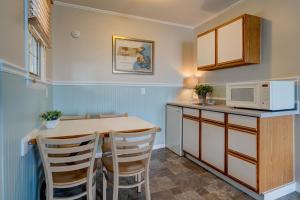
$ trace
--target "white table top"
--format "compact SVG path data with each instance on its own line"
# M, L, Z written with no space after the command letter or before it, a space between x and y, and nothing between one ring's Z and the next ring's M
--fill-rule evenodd
M137 117L117 117L119 118L114 118L92 119L74 120L64 121L60 121L57 127L53 129L49 129L43 128L38 131L29 141L30 144L36 144L36 136L41 134L47 137L56 138L64 138L77 136L89 134L97 132L103 135L108 133L111 131L125 131L123 132L131 131L133 132L147 130L147 129L156 128L158 132L161 130L158 126L152 124Z

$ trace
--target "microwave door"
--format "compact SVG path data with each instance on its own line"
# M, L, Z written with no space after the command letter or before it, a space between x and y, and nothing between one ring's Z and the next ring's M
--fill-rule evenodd
M229 92L230 98L229 96L231 106L239 107L254 108L258 108L259 106L259 97L258 95L259 93L257 85L249 85L245 86L231 87Z

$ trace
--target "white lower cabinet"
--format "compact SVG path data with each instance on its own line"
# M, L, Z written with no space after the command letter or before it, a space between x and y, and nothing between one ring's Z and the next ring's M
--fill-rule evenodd
M182 108L180 107L168 105L166 108L166 112L167 116L166 121L166 147L180 156L184 155L183 154L182 149Z
M257 187L257 166L254 164L249 162L230 155L228 155L228 175L250 186L254 189L258 188Z
M183 150L187 153L197 158L199 158L199 121L198 121L191 119L183 118Z
M201 159L205 162L218 169L224 172L225 164L225 127L208 123L202 122L201 143Z

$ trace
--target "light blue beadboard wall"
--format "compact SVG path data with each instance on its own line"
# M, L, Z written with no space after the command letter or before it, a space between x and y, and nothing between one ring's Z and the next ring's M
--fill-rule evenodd
M0 72L1 82L1 110L3 113L3 121L1 125L3 132L2 144L3 166L3 175L4 187L3 200L33 200L37 199L37 166L38 158L36 149L31 149L25 157L20 157L20 142L22 138L36 128L40 127L41 123L39 117L40 113L51 108L52 106L52 94L50 86L44 86L37 84L27 86L26 81L23 77L2 72ZM48 90L48 97L46 97L46 90Z
M180 87L150 86L138 86L94 85L55 85L53 88L53 108L60 110L65 114L84 114L88 113L95 114L103 112L115 112L120 113L127 112L132 116L138 116L162 128L162 132L157 135L155 145L165 144L165 106L168 101L174 100L180 91ZM144 96L141 93L141 88L145 88L146 92Z

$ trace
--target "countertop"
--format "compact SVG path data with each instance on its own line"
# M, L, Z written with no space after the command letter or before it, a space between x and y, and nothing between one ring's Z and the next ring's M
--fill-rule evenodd
M299 111L297 110L276 111L267 111L255 110L247 109L235 108L229 107L225 105L198 105L194 102L175 101L173 102L168 102L167 105L171 105L184 107L193 108L204 110L221 112L233 114L243 115L257 117L264 118L280 116L294 115L299 114Z

